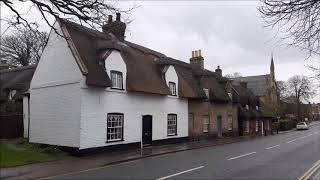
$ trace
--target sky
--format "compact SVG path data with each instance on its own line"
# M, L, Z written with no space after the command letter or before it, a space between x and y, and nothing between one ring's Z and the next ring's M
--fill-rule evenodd
M223 71L223 75L238 72L244 76L267 74L269 71L271 56L272 53L275 65L276 80L286 80L294 75L300 75L313 76L307 66L313 59L306 59L306 54L295 48L282 45L275 36L277 31L265 26L258 10L259 1L161 1L147 1L139 2L121 1L118 6L125 9L138 4L139 7L133 10L130 17L133 21L127 26L126 36L126 40L142 45L165 54L176 59L188 62L191 56L191 51L201 49L204 59L205 69L214 70L219 65ZM37 12L18 4L17 6L30 14L28 18L39 21L43 30L50 30L44 24ZM2 17L9 17L8 9L1 8L1 13ZM320 96L315 96L312 101L315 102L320 102ZM2 22L1 32L5 31L7 26ZM6 33L11 33L9 29Z

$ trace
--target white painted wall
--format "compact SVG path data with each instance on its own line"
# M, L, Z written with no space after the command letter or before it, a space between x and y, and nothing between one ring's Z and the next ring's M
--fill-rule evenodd
M29 98L28 96L24 96L23 99L23 118L24 132L23 136L24 138L28 138L29 134L28 135L29 125Z
M132 143L141 141L141 133L142 129L141 124L143 115L152 115L153 129L152 140L158 140L172 138L184 137L188 136L188 103L187 99L183 99L176 97L164 96L145 93L139 93L116 90L113 90L109 88L100 88L86 87L84 86L81 91L81 132L80 149L105 146L111 145ZM107 123L107 113L124 113L124 141L111 143L106 143ZM118 51L113 51L106 60L105 63L106 69L109 75L111 70L119 71L123 73L124 89L126 89L125 85L126 75L126 65ZM177 114L177 136L167 136L167 115L171 113ZM178 85L178 78L173 66L170 66L166 72L166 78L167 82L172 81Z
M79 82L82 78L82 74L71 52L65 39L57 34L52 30L49 36L49 40L44 50L40 60L34 74L33 78L31 82L31 87L37 87L37 88L41 87L52 86L60 84L66 84L70 83ZM60 26L55 22L54 26L60 34L62 34Z
M171 138L184 137L188 136L188 104L187 99L179 99L181 98L163 96L144 93L124 92L94 88L82 88L81 93L82 100L81 101L81 136L80 147L81 149L93 147L97 147L118 144L124 144L136 142L140 142L141 136L141 123L143 115L153 115L153 130L152 140L157 140ZM107 121L107 113L111 113L113 112L124 113L124 142L106 143ZM167 136L167 113L177 113L177 136Z
M83 77L77 65L65 39L57 35L55 31L51 31L47 45L40 60L31 82L30 93L30 142L65 146L78 147L80 142L79 136L80 132L80 110L81 102L80 85L83 81ZM54 25L61 34L61 28L56 24Z
M176 92L177 96L179 95L178 92L178 77L176 72L174 66L170 65L165 73L165 77L168 88L169 86L169 82L174 82L176 85Z
M125 91L126 89L126 79L127 71L125 62L123 60L121 55L119 51L114 50L108 57L105 61L105 65L106 71L107 72L109 77L111 78L110 71L112 70L122 72L123 78L123 87Z

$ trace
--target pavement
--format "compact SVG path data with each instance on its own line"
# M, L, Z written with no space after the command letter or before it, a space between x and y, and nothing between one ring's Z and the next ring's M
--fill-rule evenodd
M251 137L237 138L228 138L211 141L201 141L169 145L148 147L144 149L143 153L139 150L134 150L109 153L101 153L89 156L81 157L76 157L68 156L62 160L50 162L33 164L10 168L2 168L0 172L1 179L34 179L46 177L56 179L75 179L110 178L115 179L132 178L155 179L170 173L187 171L188 177L182 173L179 178L189 178L189 171L204 172L204 174L193 174L193 178L200 179L225 178L229 179L235 177L246 177L246 170L255 172L253 161L249 161L249 164L238 164L239 161L234 161L239 158L244 158L260 154L257 168L262 168L271 169L277 167L286 167L286 162L292 159L296 159L294 155L298 153L306 156L309 153L319 156L318 154L320 148L318 131L320 130L320 124L313 124L309 131L290 131L274 136L261 137L252 139ZM288 140L299 136L297 140L282 144L276 145L267 150L265 148L261 153L256 150L269 144ZM316 142L304 144L312 148L299 147L295 146L295 141L302 141L301 137L309 142L311 138L318 138ZM301 175L311 162L311 158L307 158L304 168L294 172L295 176ZM280 154L272 153L274 149L281 149ZM260 163L267 161L266 165ZM254 151L249 151L250 147ZM240 152L250 152L244 154ZM266 156L265 153L271 153ZM239 157L235 156L239 153Z

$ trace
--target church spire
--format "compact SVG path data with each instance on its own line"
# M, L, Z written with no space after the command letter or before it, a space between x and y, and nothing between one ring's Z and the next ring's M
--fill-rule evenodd
M275 71L274 66L273 53L272 51L271 56L271 62L270 69L270 73L273 79L275 76L275 74L274 69Z

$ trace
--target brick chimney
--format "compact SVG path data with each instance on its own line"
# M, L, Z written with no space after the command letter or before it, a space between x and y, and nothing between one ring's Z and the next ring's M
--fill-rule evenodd
M104 33L111 33L117 37L119 41L124 41L125 35L126 25L125 23L121 21L121 15L120 13L116 13L116 19L114 22L112 15L109 15L108 18L107 24L103 25L102 28Z
M218 74L221 78L222 76L222 69L221 71L220 66L217 66L217 69L215 70L216 74Z
M241 87L247 88L247 82L243 81L241 81L240 84Z
M201 68L202 69L204 69L204 59L201 54L201 50L194 50L196 51L192 51L192 57L190 59L190 64Z

